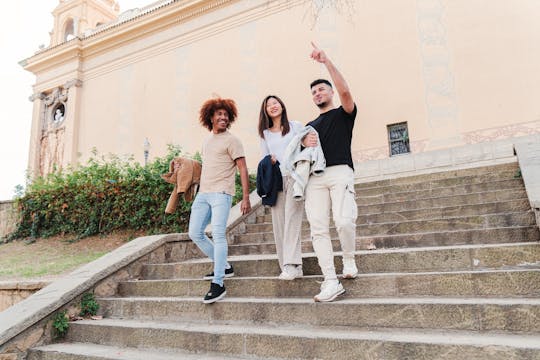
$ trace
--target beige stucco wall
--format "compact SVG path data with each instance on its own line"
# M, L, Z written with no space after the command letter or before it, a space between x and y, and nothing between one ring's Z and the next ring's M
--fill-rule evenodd
M535 0L512 2L505 0L407 0L353 1L355 10L351 15L339 14L329 8L324 10L314 26L307 2L295 1L241 0L188 21L159 28L155 23L144 31L149 34L130 40L129 31L136 32L137 22L131 23L124 42L111 46L103 34L103 47L96 38L81 40L81 54L54 66L37 72L36 92L45 91L75 78L82 80L82 86L75 88L78 93L69 100L73 118L67 118L65 126L73 136L65 150L72 155L62 158L67 162L84 161L95 146L100 153L133 154L138 161L143 161L143 141L147 137L151 143L150 157L164 154L168 143L178 144L191 153L198 151L206 131L199 126L197 112L203 101L217 94L235 99L239 107L240 117L231 130L241 137L247 150L248 165L253 171L259 158L256 126L261 99L269 93L277 94L285 101L290 117L305 123L317 116L317 109L312 105L308 84L313 78L327 77L325 69L309 59L311 39L323 47L338 66L348 81L358 105L358 115L354 133L353 154L358 161L388 157L386 125L407 120L413 152L423 151L540 132L540 73L537 69L540 60L540 3ZM149 19L163 13L165 20L176 4L145 16ZM37 156L35 149L31 149L31 158ZM85 46L91 46L93 51L85 51Z

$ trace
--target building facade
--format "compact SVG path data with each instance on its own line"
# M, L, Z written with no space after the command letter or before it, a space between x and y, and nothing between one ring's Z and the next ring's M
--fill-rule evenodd
M162 0L143 8L121 12L114 0L61 0L53 12L54 22L50 45L20 63L26 69L36 75L32 98L34 105L29 160L29 168L34 175L46 174L54 169L87 161L94 147L101 154L133 155L137 161L143 162L145 138L150 142L150 157L164 155L168 144L179 144L188 154L197 152L207 131L198 123L198 109L206 99L216 96L236 99L240 115L231 130L244 141L249 169L254 170L260 157L257 124L261 101L268 93L280 96L286 104L290 118L305 123L318 116L311 99L309 84L314 78L327 77L324 67L309 58L312 40L325 50L345 76L356 100L358 112L353 139L353 158L359 162L540 133L540 15L540 3L536 0L342 0Z

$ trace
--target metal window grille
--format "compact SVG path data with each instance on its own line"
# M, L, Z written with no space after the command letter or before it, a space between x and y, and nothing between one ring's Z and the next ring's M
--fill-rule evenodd
M407 125L404 121L403 123L393 124L387 126L388 133L389 145L390 156L402 154L410 153L409 136Z

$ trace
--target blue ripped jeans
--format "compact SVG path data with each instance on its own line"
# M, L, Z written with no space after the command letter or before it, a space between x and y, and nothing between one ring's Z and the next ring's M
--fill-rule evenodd
M201 250L204 254L214 261L214 277L212 282L223 286L223 282L225 269L227 263L228 247L226 236L226 227L232 202L232 196L225 193L198 193L192 205L189 226L189 236ZM212 226L212 241L205 235L205 230L210 221Z

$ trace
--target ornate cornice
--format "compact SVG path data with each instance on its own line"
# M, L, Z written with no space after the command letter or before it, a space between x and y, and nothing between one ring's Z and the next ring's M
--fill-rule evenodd
M32 102L36 100L45 100L48 106L57 99L64 101L67 99L67 92L62 90L67 90L72 87L82 87L83 82L79 79L73 79L66 82L61 86L53 89L51 93L39 92L32 94L28 99Z
M87 37L79 36L74 39L46 49L30 57L19 62L24 69L35 74L64 63L69 60L96 55L108 51L113 48L123 45L127 42L136 40L158 31L165 27L178 22L200 16L214 9L236 2L240 0L192 0L190 1L175 1L140 16L104 29Z
M28 97L29 101L34 102L34 101L40 99L38 100L43 100L46 96L46 94L42 92L37 92L39 93L35 93Z
M64 84L63 87L66 89L68 89L74 86L77 87L82 87L83 82L81 80L77 79L72 79Z
M69 61L80 61L82 54L82 41L78 37L54 48L56 51L45 51L37 54L30 58L24 60L18 63L26 70L32 72L37 75L39 73L45 70L64 64Z

